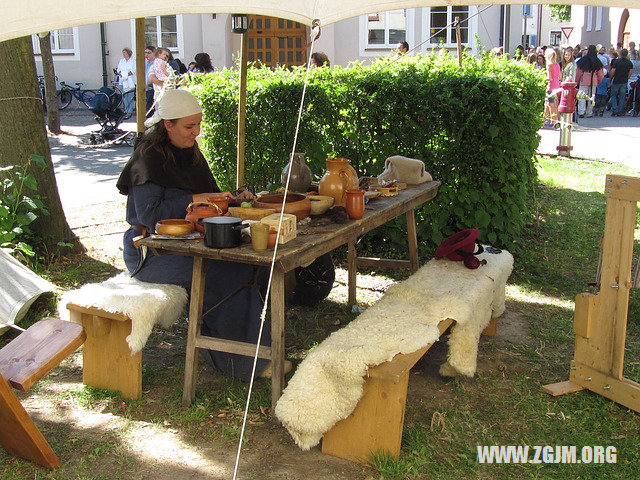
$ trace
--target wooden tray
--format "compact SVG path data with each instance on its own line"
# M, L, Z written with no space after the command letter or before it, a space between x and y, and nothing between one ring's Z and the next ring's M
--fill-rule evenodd
M243 220L260 220L265 217L274 213L275 213L275 209L252 208L238 207L229 207L229 211L232 216L240 218Z

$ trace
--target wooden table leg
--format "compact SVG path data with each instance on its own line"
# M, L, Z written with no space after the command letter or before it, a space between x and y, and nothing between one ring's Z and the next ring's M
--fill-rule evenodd
M285 273L279 267L274 268L270 294L271 296L271 351L272 373L271 384L272 382L272 406L274 408L284 389L284 349L285 345L284 341L285 305L285 292L284 283Z
M414 208L406 212L406 217L408 238L408 242L410 265L411 272L414 273L418 270L419 266L418 250L417 243L417 237L415 217L415 213Z
M204 296L205 278L205 267L206 261L201 257L194 257L191 292L190 297L188 332L185 361L184 384L182 402L185 405L189 405L193 402L195 395L195 386L197 378L197 370L198 358L196 344L196 338L200 333L202 321L202 316Z
M356 294L357 273L356 262L357 253L355 243L355 239L350 239L348 242L348 305L351 306L357 305Z

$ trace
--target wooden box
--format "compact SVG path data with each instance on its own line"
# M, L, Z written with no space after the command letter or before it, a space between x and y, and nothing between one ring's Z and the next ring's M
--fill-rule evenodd
M279 243L282 244L286 243L291 240L295 239L297 235L296 225L297 219L295 215L285 213L283 216L281 230L279 237ZM279 213L275 213L262 218L260 222L269 225L271 229L277 230L279 222L280 215Z

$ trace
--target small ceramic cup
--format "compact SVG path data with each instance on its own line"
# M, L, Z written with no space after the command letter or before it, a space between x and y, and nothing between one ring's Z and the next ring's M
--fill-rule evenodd
M252 246L255 251L263 251L267 249L269 237L269 225L264 224L260 223L254 223L250 225L251 239Z
M359 189L350 189L346 191L346 203L345 205L348 216L352 219L362 219L364 215L364 191Z

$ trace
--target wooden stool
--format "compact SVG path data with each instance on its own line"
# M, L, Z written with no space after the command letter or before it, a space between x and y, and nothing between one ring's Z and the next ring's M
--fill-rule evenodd
M34 324L0 350L0 426L0 442L7 451L16 456L24 458L51 469L60 465L59 460L44 437L11 389L10 384L21 391L27 391L30 387L81 345L86 337L82 326L54 318L47 318Z
M324 435L322 442L322 453L358 462L368 462L372 453L387 453L394 457L400 454L409 376L410 370L433 344L430 344L410 354L398 354L391 360L370 369L364 385L363 395L355 409L350 416L340 421ZM451 318L440 322L438 326L441 336L454 322Z
M125 338L131 333L132 323L128 316L121 313L111 313L97 308L80 306L69 302L67 306L72 321L80 324L84 327L87 337L83 350L83 383L93 387L117 391L121 393L123 397L131 399L140 399L142 395L142 352L132 355Z

